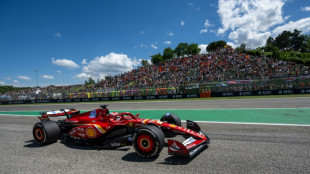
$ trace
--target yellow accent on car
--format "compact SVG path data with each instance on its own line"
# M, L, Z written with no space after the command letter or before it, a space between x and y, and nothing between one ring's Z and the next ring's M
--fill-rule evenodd
M94 124L94 125L97 129L97 130L103 134L107 132L107 131L103 129L100 125Z
M172 124L168 125L171 127L176 127L176 125Z
M94 128L93 127L89 127L86 129L86 133L88 137L92 138L96 136L96 133Z
M146 122L150 120L151 119L147 119L142 121L143 124L148 124Z

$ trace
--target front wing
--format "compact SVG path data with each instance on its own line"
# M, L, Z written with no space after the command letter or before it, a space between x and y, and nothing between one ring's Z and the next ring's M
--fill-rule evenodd
M181 142L174 140L172 140L168 139L168 154L170 155L174 155L183 156L191 158L206 148L210 141L209 137L204 133L201 131L199 126L196 122L187 120L187 129L183 128L187 135L191 136L181 143Z
M190 137L187 139L182 143L178 141L169 139L168 142L168 154L171 155L183 156L186 157L191 158L193 157L200 152L206 147L207 147L207 144L209 144L209 139L205 140L200 140L194 138L194 137ZM200 133L202 133L201 131Z

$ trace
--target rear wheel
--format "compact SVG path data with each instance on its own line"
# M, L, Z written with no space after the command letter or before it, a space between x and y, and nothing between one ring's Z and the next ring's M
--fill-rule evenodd
M139 155L146 158L150 158L157 157L163 148L164 144L164 135L161 129L155 126L147 125L149 126L142 127L138 129L135 133L133 138L134 146L135 149L138 155Z
M48 144L56 141L60 138L61 132L59 125L56 122L52 121L48 121L44 122L40 122L35 124L33 128L33 136L36 143L42 145Z

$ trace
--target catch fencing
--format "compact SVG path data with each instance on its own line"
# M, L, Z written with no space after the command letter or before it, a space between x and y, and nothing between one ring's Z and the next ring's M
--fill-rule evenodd
M49 88L34 90L31 92L24 92L7 93L0 98L0 104L11 104L34 103L48 103L71 102L105 101L132 100L172 99L190 98L211 97L245 96L272 95L299 94L310 94L310 76L302 76L300 77L285 78L258 80L233 80L201 83L179 84L175 84L167 86L147 87L120 89L111 88L107 89L102 86L98 86L75 89L59 89Z

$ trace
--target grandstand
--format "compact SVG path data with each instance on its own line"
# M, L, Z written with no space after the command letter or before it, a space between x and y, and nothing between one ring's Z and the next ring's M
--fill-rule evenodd
M206 54L191 55L172 59L156 65L142 66L125 73L116 75L105 79L96 84L92 85L53 86L41 88L35 88L2 93L0 100L4 101L11 100L26 100L49 99L95 98L100 97L133 96L156 95L180 94L203 93L207 91L216 92L227 92L246 91L267 90L288 89L309 88L310 82L309 67L290 61L285 61L267 57L263 55L259 56L255 55L249 55L245 53L240 53L230 47L226 47L219 50Z

